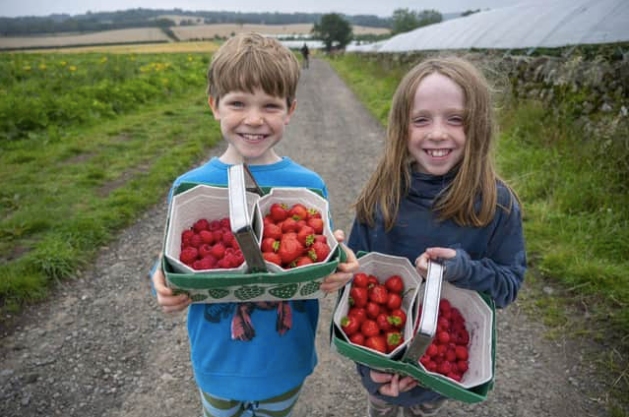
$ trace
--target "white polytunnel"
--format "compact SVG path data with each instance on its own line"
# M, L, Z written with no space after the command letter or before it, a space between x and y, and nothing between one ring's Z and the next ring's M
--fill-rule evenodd
M421 50L468 49L521 49L589 44L603 44L629 41L629 0L549 0L545 1L528 1L513 5L475 13L468 16L447 20L440 23L422 27L407 33L400 34L377 44L352 45L347 51L382 52L401 52Z

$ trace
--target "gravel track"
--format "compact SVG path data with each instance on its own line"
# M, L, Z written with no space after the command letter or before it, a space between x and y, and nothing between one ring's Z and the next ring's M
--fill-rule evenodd
M60 284L49 301L33 307L18 317L10 328L2 328L0 347L0 417L54 416L99 417L109 416L158 417L200 416L199 400L190 369L184 314L164 315L150 294L146 274L161 245L166 215L165 199L121 234L111 246L102 249L94 267L73 281ZM563 340L547 341L543 325L525 315L518 301L497 314L498 338L495 388L482 404L449 403L443 416L558 417L607 416L603 403L605 393L604 384L597 382L594 370L586 359L591 343ZM278 151L319 172L328 184L335 227L349 231L351 219L350 205L374 164L382 148L383 129L361 105L326 62L315 59L303 74L298 93L298 107ZM322 301L322 313L318 334L319 367L308 380L297 408L296 416L358 417L367 415L365 395L355 375L353 364L329 350L329 326L334 299L328 297ZM222 143L211 154L220 154L224 147Z

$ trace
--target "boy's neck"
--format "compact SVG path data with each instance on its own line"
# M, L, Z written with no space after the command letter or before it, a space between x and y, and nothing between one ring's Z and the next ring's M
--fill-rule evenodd
M244 163L248 165L270 165L281 161L283 159L273 151L272 152L268 152L258 158L252 159L246 159L228 147L228 149L218 158L221 162L228 165L232 165Z

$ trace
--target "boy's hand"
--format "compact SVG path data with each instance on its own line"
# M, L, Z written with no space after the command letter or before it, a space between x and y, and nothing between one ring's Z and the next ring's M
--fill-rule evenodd
M188 307L191 303L191 299L185 294L173 295L173 290L167 287L164 275L161 268L157 268L151 279L157 296L157 301L165 313L173 313L181 311Z
M414 388L418 385L417 381L410 377L406 376L401 376L397 374L382 373L377 371L371 370L370 373L370 378L377 383L384 384L378 390L380 394L393 397L397 397L401 393L408 391Z
M427 248L425 252L418 257L415 261L415 265L418 272L424 279L427 277L428 260L449 259L456 257L456 252L454 249L438 247L432 248Z
M341 246L341 249L344 250L347 256L345 262L338 264L337 271L326 277L320 286L321 290L327 293L333 293L344 287L352 279L354 272L358 271L359 264L354 252L342 243L345 237L343 230L337 230L333 232L335 238Z

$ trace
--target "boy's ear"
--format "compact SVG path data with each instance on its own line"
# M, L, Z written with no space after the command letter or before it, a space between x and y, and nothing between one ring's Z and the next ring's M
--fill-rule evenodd
M214 116L215 120L220 120L220 117L218 111L218 100L215 100L212 96L208 96L208 104Z
M288 125L290 120L290 118L296 109L297 105L297 103L296 99L294 99L291 104L291 105L288 110L287 115L285 122L285 125Z

